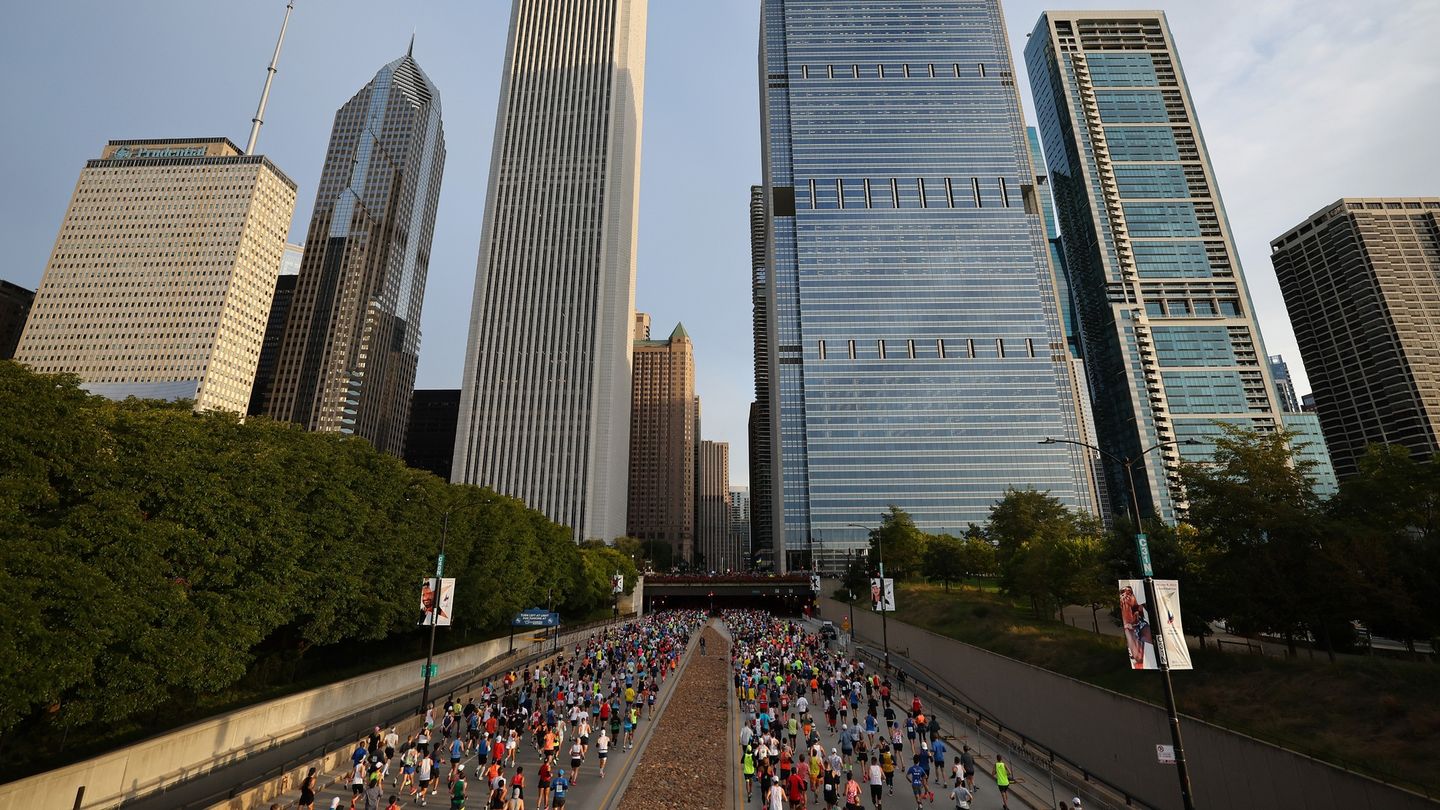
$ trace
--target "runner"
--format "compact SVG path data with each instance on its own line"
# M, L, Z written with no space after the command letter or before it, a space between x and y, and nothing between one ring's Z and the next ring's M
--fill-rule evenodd
M301 794L297 806L301 810L313 810L315 799L315 792L318 780L317 773L317 768L311 767L301 784Z
M1009 772L1009 768L1001 754L997 753L995 758L994 769L994 775L1001 798L1002 802L1002 808L1008 808L1008 795L1011 779Z
M596 741L596 745L599 773L599 778L603 779L605 775L610 739L606 731L602 728L599 736Z
M928 786L928 777L925 769L920 763L921 759L918 753L912 756L913 764L906 772L911 784L917 807L922 807L922 800L929 794L933 804L933 794L930 794Z
M571 782L568 778L564 769L559 769L556 776L552 781L552 807L556 810L561 810L565 807L567 795Z
M451 786L451 810L464 810L467 794L467 783L464 777L464 764L458 764L455 769L457 776Z

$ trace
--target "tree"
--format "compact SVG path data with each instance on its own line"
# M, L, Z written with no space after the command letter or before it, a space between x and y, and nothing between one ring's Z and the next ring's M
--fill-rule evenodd
M850 557L841 581L840 586L835 593L835 598L848 602L857 600L864 594L869 594L869 576L865 555L856 553Z
M899 580L917 577L923 573L925 549L927 535L916 527L910 515L898 506L891 505L881 518L880 525L870 533L870 555L871 569L878 577L879 565L883 561L886 576Z
M1102 528L1095 519L1071 510L1056 498L1033 489L1019 490L1011 488L992 509L988 532L995 545L995 553L1001 584L1008 592L1028 597L1037 616L1046 615L1067 604L1089 604L1094 601L1103 568Z
M968 532L959 549L959 566L964 578L985 578L994 577L998 570L995 546L977 531L973 534Z
M926 578L943 583L947 593L951 582L962 579L966 574L963 557L964 543L959 539L947 534L929 536L926 542L924 556L924 571Z

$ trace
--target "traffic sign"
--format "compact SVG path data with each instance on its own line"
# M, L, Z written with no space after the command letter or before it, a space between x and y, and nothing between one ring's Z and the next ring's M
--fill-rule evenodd
M445 555L442 553L437 556L436 577L438 578L443 576L443 571L445 559Z
M1135 537L1137 552L1140 561L1142 577L1154 577L1153 571L1148 543L1147 535L1142 533L1137 533Z
M421 677L424 678L428 677L431 678L435 677L438 673L438 664L430 663L432 664L422 665L422 670Z
M512 619L512 627L554 627L560 624L558 613L551 612L541 608L533 608L522 611Z
M843 630L847 632L851 629L851 625L850 621L848 617L842 619L841 626Z
M1160 764L1176 764L1174 745L1169 745L1157 744L1156 749L1157 759Z

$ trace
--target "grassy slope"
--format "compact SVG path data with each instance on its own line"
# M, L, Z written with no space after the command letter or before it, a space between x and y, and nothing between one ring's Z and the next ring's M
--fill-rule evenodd
M1172 674L1181 712L1399 784L1440 794L1440 667L1426 663L1347 657L1332 665L1321 658L1291 661L1218 651L1192 651L1196 670ZM948 594L939 585L903 584L898 595L906 621L947 636L1072 677L1157 704L1163 701L1159 680L1127 669L1123 639L1033 617L1028 605L990 590L953 586ZM1102 612L1101 623L1111 619Z

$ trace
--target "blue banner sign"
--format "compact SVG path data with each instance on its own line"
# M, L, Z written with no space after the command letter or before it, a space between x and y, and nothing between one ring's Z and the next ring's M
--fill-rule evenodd
M538 608L531 608L523 611L516 615L512 622L512 627L557 627L560 623L558 613L551 612Z

